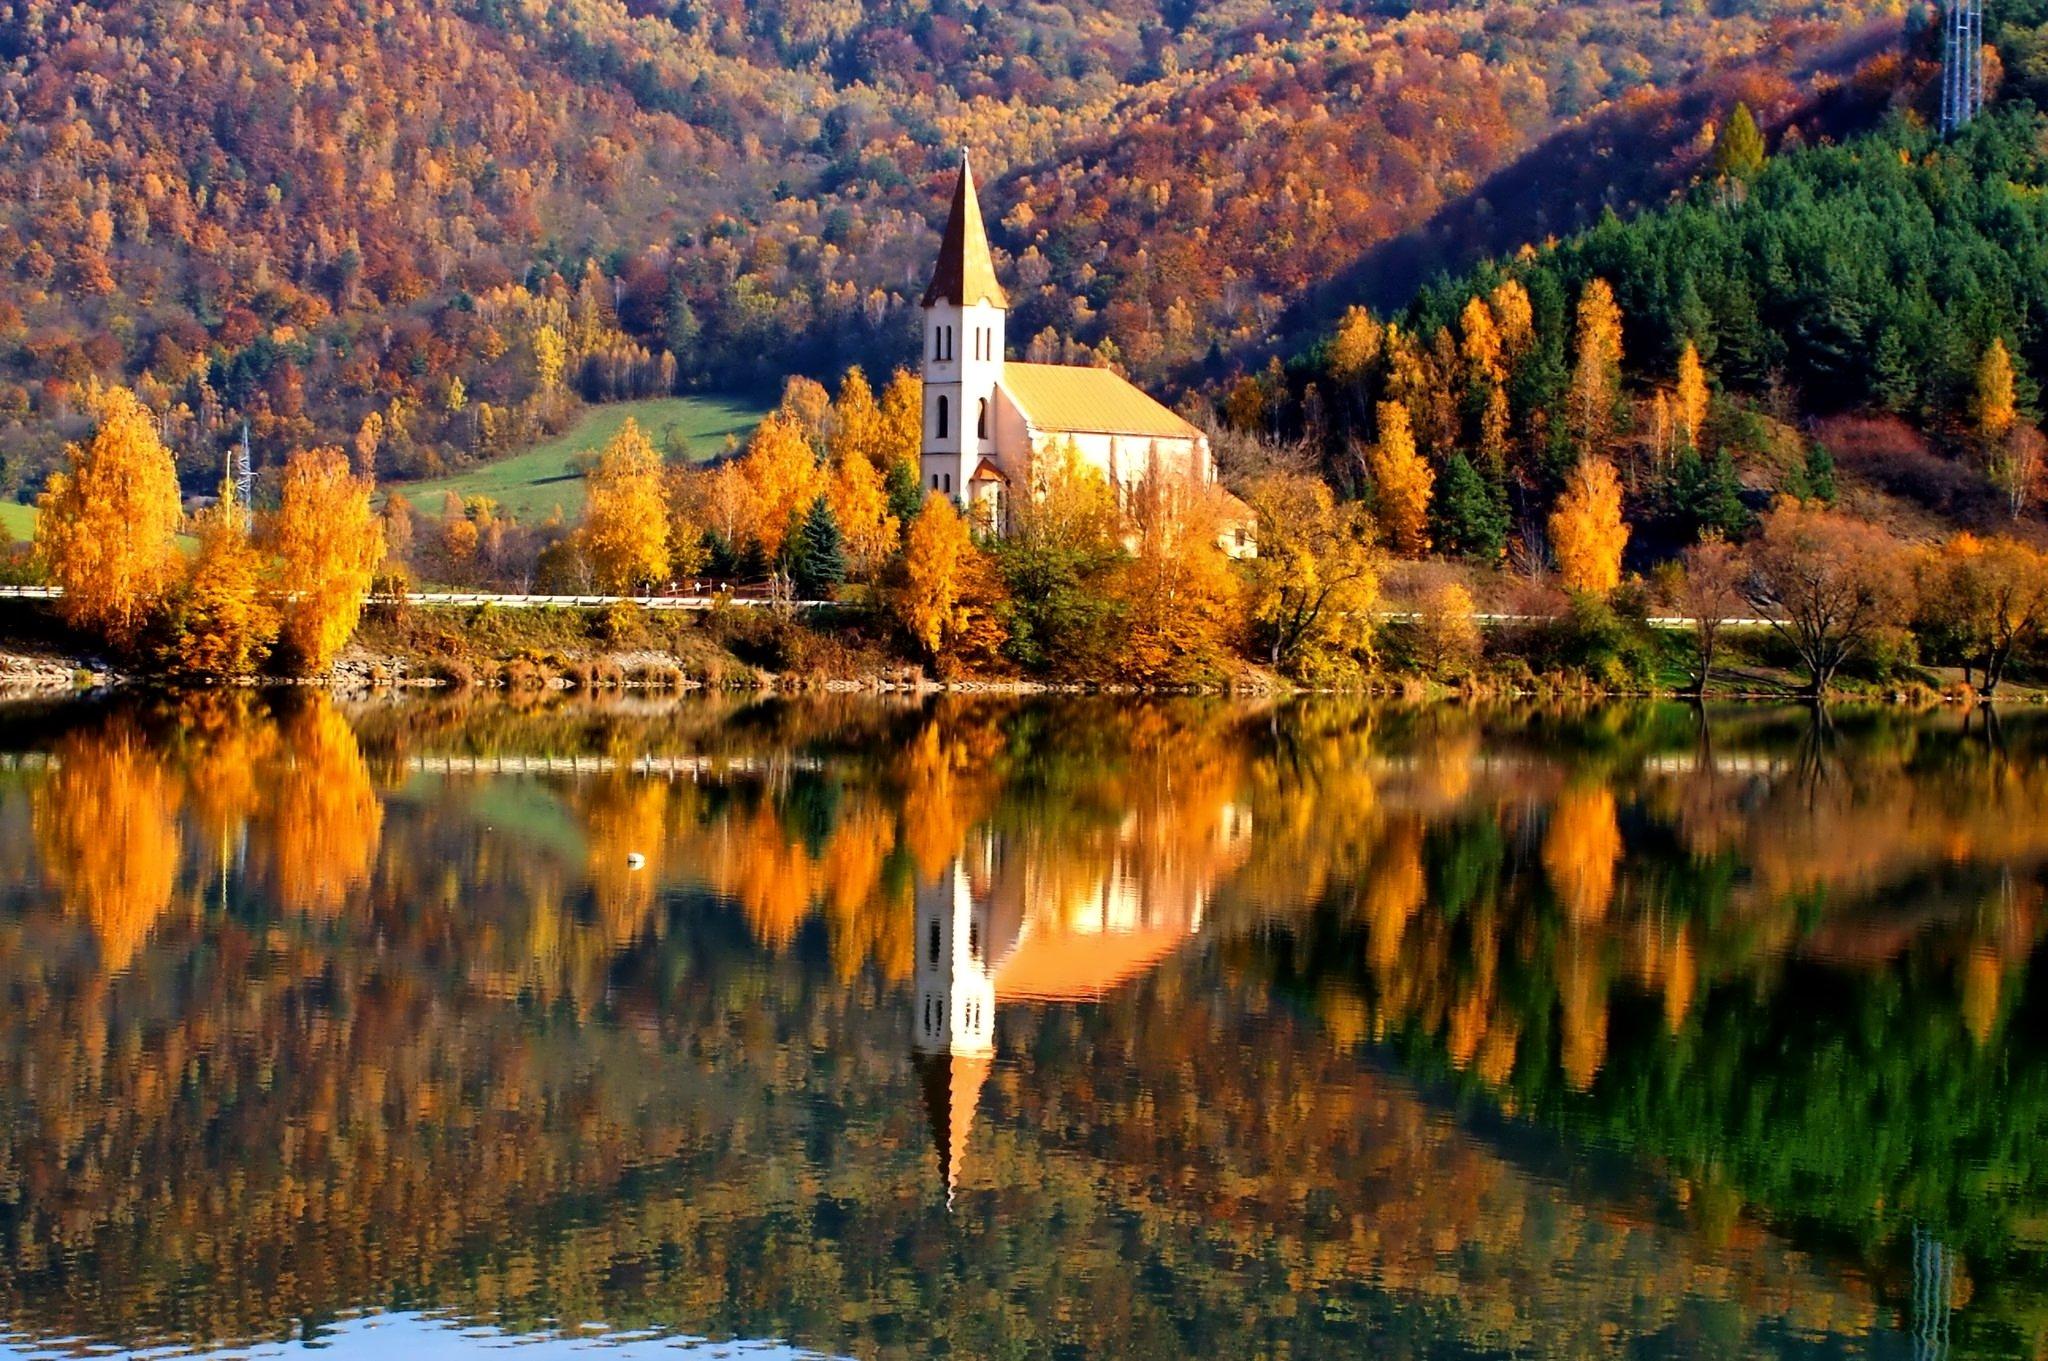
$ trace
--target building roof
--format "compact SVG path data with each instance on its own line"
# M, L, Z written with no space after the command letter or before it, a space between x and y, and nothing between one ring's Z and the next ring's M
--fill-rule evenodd
M1008 304L997 278L970 168L964 157L934 271L921 303L927 309L942 300L962 307L985 302L1000 308Z
M1202 431L1109 369L1009 361L1004 364L1000 383L1035 430L1058 433L1093 433L1176 439L1200 439Z

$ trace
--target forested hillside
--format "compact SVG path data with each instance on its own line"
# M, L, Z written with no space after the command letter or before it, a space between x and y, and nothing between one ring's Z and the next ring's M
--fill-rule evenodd
M1401 13L1304 5L1132 0L1071 10L1027 3L512 3L508 0L265 0L82 7L8 0L0 25L0 496L28 495L84 420L82 391L95 380L136 384L178 453L188 490L202 489L246 417L262 465L310 443L348 443L383 475L428 473L516 448L562 426L576 402L689 388L774 387L791 370L831 376L856 359L879 371L909 353L910 314L957 149L975 149L1017 310L1012 335L1030 357L1100 355L1159 381L1262 340L1290 307L1382 245L1437 219L1455 243L1503 244L1488 179L1560 158L1610 178L1623 205L1688 178L1707 148L1699 133L1740 95L1772 128L1908 98L1926 68L1880 6L1790 2L1517 4ZM1494 180L1514 209L1509 235L1566 229L1600 201L1583 180L1549 174L1554 200Z
M1646 569L1705 534L1742 541L1776 492L1807 501L1849 498L1858 516L1919 539L1958 527L2035 535L2045 467L2038 402L2048 350L2048 123L2028 101L2011 101L1945 141L1912 117L1836 146L1767 151L1757 135L1724 137L1713 164L1682 202L1438 280L1388 319L1356 306L1293 364L1238 379L1224 405L1229 422L1252 434L1304 437L1334 480L1375 500L1397 543L1492 564L1511 554L1536 568L1556 545L1545 521L1574 470L1592 458L1618 472L1632 565Z

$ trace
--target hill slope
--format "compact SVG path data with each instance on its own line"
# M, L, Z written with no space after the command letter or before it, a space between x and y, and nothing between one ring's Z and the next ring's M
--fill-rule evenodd
M1435 282L1386 326L1360 307L1279 375L1241 382L1225 408L1248 430L1288 429L1311 435L1338 482L1360 481L1357 450L1381 439L1391 403L1400 403L1440 475L1436 547L1495 558L1502 532L1471 539L1474 508L1497 505L1532 560L1543 557L1543 525L1567 470L1589 451L1612 459L1629 491L1632 557L1643 567L1707 529L1740 536L1771 491L1811 496L1832 458L1860 513L1910 537L1935 537L1957 527L2041 535L2037 505L2047 494L2038 402L2048 370L2048 118L2022 100L1990 111L1946 142L1909 117L1839 145L1785 151L1750 174L1698 183L1683 201ZM1586 302L1603 286L1612 291L1622 385L1586 384ZM1688 345L1704 367L1698 427L1689 442L1680 432L1680 369ZM1996 373L2005 415L1986 417L1987 375Z
M1635 0L1353 14L1314 5L1125 0L1073 11L1015 1L662 5L599 0L544 6L489 0L237 0L209 5L122 0L91 8L8 5L0 14L0 495L35 484L76 422L80 384L140 380L199 485L246 416L263 462L312 441L346 442L376 412L383 467L401 475L441 470L545 438L557 402L534 402L553 370L534 349L543 329L567 340L560 382L593 398L646 397L695 381L721 389L908 356L910 313L957 148L976 148L1019 307L1013 331L1034 355L1102 353L1153 379L1263 334L1319 281L1450 208L1544 140L1622 108L1641 114L1656 164L1686 153L1698 117L1738 93L1779 118L1810 105L1814 91L1785 75L1881 7L1766 0L1702 11Z

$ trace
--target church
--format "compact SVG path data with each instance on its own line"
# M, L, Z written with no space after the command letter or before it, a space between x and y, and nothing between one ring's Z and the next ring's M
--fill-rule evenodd
M927 492L946 496L1000 533L1010 524L1011 499L1029 488L1033 460L1071 444L1083 462L1104 476L1124 506L1147 475L1177 477L1212 486L1216 480L1209 442L1202 431L1110 369L1006 360L1007 299L997 277L970 167L963 159L933 275L922 297L924 422L921 468ZM1247 506L1217 489L1227 512L1218 543L1233 556L1253 555L1252 518Z

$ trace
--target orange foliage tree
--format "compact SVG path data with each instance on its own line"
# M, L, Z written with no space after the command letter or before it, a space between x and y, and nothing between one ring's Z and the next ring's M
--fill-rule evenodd
M128 389L116 387L98 396L97 425L89 439L68 449L68 471L53 475L39 502L35 548L53 581L62 589L61 611L72 624L95 632L117 646L130 646L177 578L180 564L175 539L182 515L178 484L171 454L158 437L155 418Z
M819 492L820 473L815 452L797 417L781 411L771 413L753 432L747 451L738 465L751 505L752 541L771 562L779 558L791 533L816 500Z
M1574 468L1548 522L1551 542L1565 586L1575 591L1605 594L1619 584L1622 554L1631 532L1622 515L1620 482L1612 464L1602 458L1587 457Z
M58 747L58 764L34 796L33 827L40 862L61 891L66 909L88 925L97 941L104 970L114 974L127 966L171 901L181 852L177 815L180 789L145 735L127 722L67 737Z
M192 676L233 677L251 674L266 658L281 626L277 609L268 594L264 559L250 538L245 517L233 501L231 485L217 504L198 518L199 547L185 579L174 593L168 612L163 662L171 670Z
M1417 450L1408 408L1401 402L1383 402L1378 407L1379 439L1368 452L1368 463L1375 487L1378 519L1389 544L1398 551L1413 556L1429 551L1428 515L1435 473Z
M371 508L371 484L353 474L347 456L337 447L296 452L286 463L278 508L268 517L263 537L280 561L278 584L283 594L281 640L296 666L308 673L324 670L355 630L383 552L381 524Z
M612 593L628 593L665 577L670 569L670 522L661 457L630 416L606 445L588 479L588 497L584 520L578 538L580 550L599 589Z
M1136 551L1118 570L1112 589L1124 605L1127 633L1122 665L1136 680L1174 683L1212 674L1226 647L1236 642L1240 584L1220 546L1221 512L1214 486L1154 471L1139 482L1129 511Z
M1923 557L1919 571L1919 609L1923 619L1936 624L1959 643L1966 671L1973 666L1980 670L1983 695L1994 695L2014 654L2039 639L2048 628L2048 556L2029 545L2005 536L1982 538L1964 532Z
M946 497L929 497L907 531L901 578L892 600L898 619L927 656L943 673L968 660L994 655L1005 634L993 607L1001 593L992 568L974 541L968 524Z
M1621 393L1622 317L1609 283L1597 277L1588 282L1578 304L1576 330L1576 356L1570 395L1572 430L1583 454L1604 455L1610 446Z

